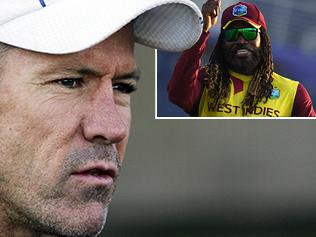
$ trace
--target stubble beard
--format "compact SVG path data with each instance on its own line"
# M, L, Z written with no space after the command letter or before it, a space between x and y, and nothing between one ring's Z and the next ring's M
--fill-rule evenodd
M115 190L118 177L113 180L114 182L111 187L91 187L80 190L77 197L75 197L66 192L65 187L67 181L72 170L88 161L107 159L116 163L119 169L121 165L119 161L117 153L112 146L106 146L96 145L72 154L65 158L66 162L63 166L64 168L61 173L59 181L54 187L50 188L43 183L34 195L32 192L29 196L24 198L22 203L14 200L21 200L21 193L12 194L17 197L9 197L6 201L9 210L8 214L10 221L20 225L31 229L36 233L46 234L64 237L93 237L98 235L102 230L106 221L108 207L112 199L113 194ZM96 216L89 217L85 216L91 211L86 209L92 206L101 212ZM87 219L89 223L81 223L81 221Z

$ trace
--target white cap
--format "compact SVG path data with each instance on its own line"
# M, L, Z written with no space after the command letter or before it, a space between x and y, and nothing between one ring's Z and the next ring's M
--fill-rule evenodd
M198 40L202 30L202 16L198 7L191 0L0 0L0 42L29 50L46 53L57 54L62 54L76 52L89 48L101 42L130 22L134 19L134 33L136 42L152 47L168 51L182 51L190 47Z

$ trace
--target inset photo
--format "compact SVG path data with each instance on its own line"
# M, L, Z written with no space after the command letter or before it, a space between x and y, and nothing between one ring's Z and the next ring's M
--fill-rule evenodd
M262 1L257 0L244 2L213 0L195 0L203 15L203 31L193 46L180 52L166 52L157 50L156 100L156 118L251 118L307 118L316 116L313 105L316 98L315 62L316 52L316 28L309 23L316 21L316 11L312 1L303 1L307 4L292 4L286 1L278 2L272 0Z

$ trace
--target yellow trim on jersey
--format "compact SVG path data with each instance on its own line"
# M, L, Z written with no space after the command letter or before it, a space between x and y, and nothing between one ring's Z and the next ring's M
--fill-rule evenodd
M204 88L202 96L200 100L199 109L199 116L216 117L240 117L244 116L251 117L290 117L292 113L293 106L297 89L299 83L297 82L281 76L275 73L272 74L273 80L272 84L273 88L272 94L266 103L261 102L251 111L248 107L242 108L242 103L244 99L250 83L252 77L243 75L232 71L229 71L230 75L242 81L243 86L242 90L235 94L234 82L230 78L230 93L226 103L225 104L221 104L215 109L213 105L214 99L209 96L208 89Z

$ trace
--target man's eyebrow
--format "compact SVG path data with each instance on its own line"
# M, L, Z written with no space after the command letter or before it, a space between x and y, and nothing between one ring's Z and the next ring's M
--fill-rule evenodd
M139 80L140 78L140 71L138 68L133 71L128 73L127 73L117 76L116 76L113 78L117 80L132 79Z
M53 74L64 74L66 75L76 73L74 74L78 74L78 76L98 76L96 77L102 76L102 73L96 70L90 68L84 67L65 67L57 68L59 67L54 67L47 70L45 70L38 72L38 74L43 76Z
M117 80L132 79L139 80L140 76L140 72L138 68L137 67L134 71L122 74L114 77L113 79ZM98 77L102 76L102 73L93 69L87 68L83 68L76 71L83 76L94 76Z
M100 71L90 68L86 67L74 68L70 67L66 67L59 70L54 69L54 70L43 71L39 74L43 75L47 75L55 73L57 71L62 74L76 73L79 76L89 76L100 77L104 75ZM115 76L114 79L132 79L139 80L140 76L140 70L137 68L131 72L125 73L121 75Z
M72 71L74 71L79 74L83 76L93 76L98 77L102 76L102 73L96 70L90 68L84 67L85 68L81 68L76 70L77 69L72 69Z

